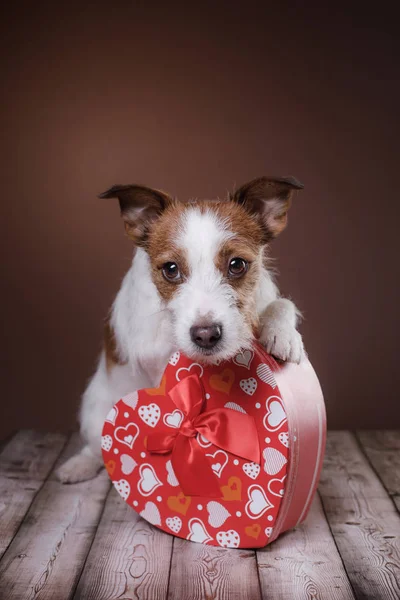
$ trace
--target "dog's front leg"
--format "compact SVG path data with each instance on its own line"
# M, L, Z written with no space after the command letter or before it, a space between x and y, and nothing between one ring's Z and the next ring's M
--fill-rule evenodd
M260 333L259 340L268 353L282 360L296 363L300 363L304 355L304 349L301 335L296 329L299 313L294 304L289 299L280 298L270 303L260 316Z

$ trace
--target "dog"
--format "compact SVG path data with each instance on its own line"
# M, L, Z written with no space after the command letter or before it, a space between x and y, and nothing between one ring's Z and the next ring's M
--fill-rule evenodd
M268 352L283 361L301 362L304 352L302 338L296 327L300 314L291 300L280 297L269 264L269 243L287 226L287 215L294 192L304 187L294 177L261 177L242 186L225 199L181 202L162 191L139 185L115 185L99 198L118 198L126 233L135 245L133 262L123 281L105 324L104 345L96 371L83 395L80 413L80 430L85 443L83 449L60 467L57 473L59 480L67 484L93 478L103 465L101 454L101 433L106 415L117 400L134 390L158 386L170 355L178 349L196 361L210 363L229 359L240 350L250 347L256 337Z

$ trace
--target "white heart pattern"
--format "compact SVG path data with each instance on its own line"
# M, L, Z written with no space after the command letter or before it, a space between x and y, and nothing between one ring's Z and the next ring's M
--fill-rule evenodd
M239 366L243 366L249 369L254 356L254 351L247 349L239 353L233 358L233 362Z
M109 411L105 420L108 422L109 422L114 425L117 417L118 415L118 408L119 407L115 406Z
M215 528L219 527L224 524L228 517L232 516L225 507L218 502L214 501L210 501L207 505L207 509L209 514L208 521L211 526Z
M269 527L265 528L265 535L269 538L271 537L273 530L273 528L272 527Z
M234 402L228 402L223 406L226 408L228 408L232 410L235 410L244 414L247 414L245 410L239 405Z
M151 427L155 427L159 420L161 412L159 406L154 403L150 403L152 404L140 406L138 412L139 416L147 425Z
M266 404L267 413L264 418L264 425L266 429L272 432L278 430L283 424L287 419L287 417L283 407L281 398L277 396L272 396L267 399Z
M269 483L268 484L268 491L273 495L278 497L282 497L284 494L284 482L286 478L286 475L279 479L280 478L271 479ZM275 491L272 489L275 484L276 489Z
M279 432L278 438L281 443L281 444L287 448L289 447L289 437L288 432L281 432L280 434Z
M116 428L114 434L116 440L126 445L127 445L131 450L137 437L139 433L139 427L134 423L128 423L125 427L121 426Z
M182 526L182 520L177 516L173 516L175 517L168 517L166 520L166 524L170 530L174 532L175 534L179 533L180 530Z
M196 372L197 372L199 377L202 377L203 373L203 368L200 364L196 363L192 363L189 367L183 367L179 369L178 370L176 374L176 378L179 382L180 381L190 374L191 374L192 369Z
M198 434L196 439L198 443L201 447L206 448L212 445L212 443L208 441L205 437L200 434Z
M251 377L250 378L241 380L240 382L240 386L243 391L247 394L251 396L254 394L257 388L257 382L255 378Z
M131 474L136 467L137 463L131 456L126 454L122 454L120 458L121 462L121 470L123 474L127 475Z
M270 447L265 449L263 453L263 457L265 461L264 465L264 469L266 473L270 475L274 475L278 473L287 462L287 458L278 450L274 448Z
M245 463L242 468L243 468L244 473L249 477L254 480L257 478L261 470L260 465L256 463L252 462L250 463Z
M163 421L166 426L174 428L179 428L184 418L184 414L179 410L177 409L171 413L164 414Z
M222 450L218 450L213 454L206 454L206 456L216 460L211 465L212 471L220 478L223 470L228 462L228 456L226 452Z
M260 517L269 509L273 508L273 504L267 498L264 489L257 485L253 485L248 488L248 496L249 500L246 505L245 509L246 513L250 518L255 519Z
M145 508L140 512L140 516L141 516L146 520L152 524L155 525L161 526L161 516L158 508L155 503L151 502L146 502Z
M141 477L137 485L138 490L142 496L148 496L152 494L156 489L162 485L162 482L158 478L154 469L152 465L148 464L141 464L139 471Z
M180 357L180 352L178 351L174 353L173 353L168 361L170 365L175 366L176 366L179 361Z
M219 545L226 548L238 548L240 543L240 537L238 533L234 530L230 530L228 531L221 531L217 533L216 538Z
M188 524L190 533L187 537L188 540L200 543L206 544L213 539L208 533L202 521L196 518L191 518Z
M166 464L167 476L167 482L173 487L175 487L179 485L179 483L174 472L171 461L170 459Z
M106 451L108 451L112 448L113 442L112 438L110 435L106 435L101 437L101 448Z
M113 484L115 488L122 498L126 501L129 496L130 492L130 484L124 479L122 479L117 481L113 481Z
M256 373L257 371L257 375L260 379L260 380L269 385L274 389L277 386L276 381L274 375L272 371L268 365L264 363L260 363L257 368Z
M123 397L122 400L126 405L133 409L135 409L138 402L138 395L137 391L135 391Z

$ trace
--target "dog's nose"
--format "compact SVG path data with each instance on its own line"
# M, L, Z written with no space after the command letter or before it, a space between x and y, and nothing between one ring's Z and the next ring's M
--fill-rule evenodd
M190 335L193 342L198 346L205 349L209 349L213 348L222 337L222 326L219 324L212 324L210 325L204 325L192 326L190 330Z

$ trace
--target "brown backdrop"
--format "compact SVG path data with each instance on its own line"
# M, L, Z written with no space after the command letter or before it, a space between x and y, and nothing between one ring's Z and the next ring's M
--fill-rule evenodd
M4 104L1 142L3 367L1 436L7 435L18 426L66 430L74 426L80 393L94 366L102 334L102 321L130 261L131 245L124 237L116 202L96 199L96 194L114 183L140 182L165 189L181 197L223 195L230 187L262 174L294 174L307 185L293 206L289 228L274 245L283 292L291 295L307 316L301 331L324 388L330 427L399 427L398 399L399 375L398 190L398 108L400 104L396 20L383 3L378 14L369 13L365 3L342 14L338 7L325 14L309 4L309 14L300 9L257 7L252 1L180 10L169 3L151 9L132 1L129 8L117 3L98 4L95 11L84 6L68 8L14 5L2 18L1 55L4 62L0 84Z

